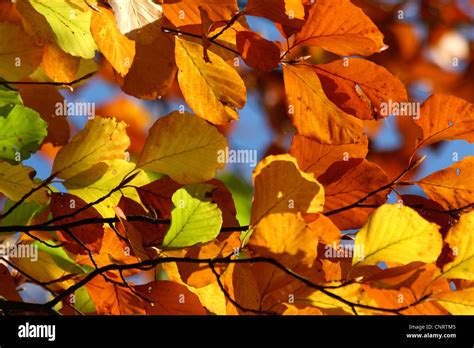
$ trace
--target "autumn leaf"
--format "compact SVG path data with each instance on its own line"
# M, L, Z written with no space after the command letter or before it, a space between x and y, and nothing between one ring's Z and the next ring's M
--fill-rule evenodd
M466 178L472 178L474 174L474 157L467 157L449 167L431 174L416 183L425 191L429 198L440 204L444 209L454 209L463 208L468 206L474 204L474 188L472 180L466 180Z
M96 307L97 315L128 315L145 314L145 310L143 300L130 289L126 287L122 287L114 283L105 281L103 277L96 277L86 285L86 287Z
M389 262L390 261L405 264L415 261L422 261L427 263L434 262L441 252L442 240L438 230L438 226L425 220L409 207L387 204L377 209L369 218L367 222L356 235L355 245L363 248L364 252L362 258L353 257L353 266L376 264L381 261Z
M4 79L12 81L20 80L33 72L40 64L43 54L43 49L36 44L35 37L24 32L21 26L5 22L1 22L0 25L0 35L2 39L0 46L0 76ZM10 44L14 42L14 45Z
M5 265L1 264L0 267L0 296L1 296L9 300L20 301L21 301L21 298L16 289L16 285L13 278L10 273L8 269Z
M73 56L65 52L54 42L50 42L45 45L41 67L50 79L55 82L61 82L65 83L70 82L76 79L77 74L80 64L81 58Z
M186 101L196 114L202 118L214 124L222 125L239 118L236 110L244 107L246 100L246 88L241 78L237 72L219 56L211 51L208 52L209 58L213 65L208 64L202 56L203 52L202 46L192 42L177 38L176 41L176 62L179 68L178 75L179 84ZM201 102L206 99L206 103Z
M99 49L120 75L125 76L131 68L135 55L135 42L129 39L121 33L115 21L115 17L111 11L102 7L99 11L93 11L91 19L91 33Z
M383 36L370 18L366 16L362 10L354 5L348 0L318 0L311 8L309 12L309 16L305 24L297 35L295 40L297 44L312 45L321 47L326 50L342 56L359 55L366 56L384 50Z
M28 194L28 193L37 188L38 185L33 180L35 173L33 169L24 166L20 164L18 165L12 165L4 161L0 161L0 192L4 194L13 201L18 201ZM47 196L46 189L39 189L32 195L26 199L26 202L36 201L41 204L47 203Z
M324 190L321 184L315 179L313 175L300 171L295 159L288 155L282 155L278 156L270 156L263 160L256 168L253 175L254 185L255 189L251 215L251 224L256 225L264 217L272 214L290 212L296 214L297 212L306 213L316 213L322 211L324 203Z
M461 139L470 142L474 141L473 131L474 129L474 105L460 98L441 94L434 94L427 100L422 105L419 119L415 120L421 131L422 135L418 144L418 148L439 142L445 140L452 140Z
M346 58L342 60L337 60L327 64L319 64L314 66L323 87L325 93L331 101L348 114L354 115L362 119L377 119L389 116L389 113L383 114L383 104L407 102L407 92L402 82L383 67L366 60L358 58ZM413 115L414 118L419 115Z
M65 146L61 149L54 160L52 172L61 178L68 179L90 168L100 162L115 159L124 159L126 151L130 143L130 141L126 133L126 125L122 122L118 122L114 119L96 117L88 122L85 128L75 135L73 139Z
M474 315L474 288L468 288L450 292L437 293L431 297L436 300L445 308L452 314L457 315Z
M327 97L324 92L316 72L312 66L306 65L285 65L283 68L285 84L285 88L288 100L288 113L293 123L299 134L318 141L324 144L346 144L358 142L361 137L363 128L362 121L344 112L331 102Z
M154 282L134 287L138 292L152 300L152 303L145 302L145 309L147 314L156 315L202 315L207 314L198 297L184 286L178 283L170 281L154 281Z
M233 14L238 11L237 0L181 0L176 2L165 2L163 5L163 10L166 17L174 26L179 27L197 25L201 24L201 15L199 9L200 6L205 9L210 19L215 22L230 20Z
M250 31L239 31L236 36L237 48L246 64L255 69L263 71L270 71L279 66L280 59L280 50L277 45L272 42L265 39L258 34Z
M443 266L442 272L440 276L444 278L457 278L461 279L474 280L474 212L463 214L457 224L450 229L445 239L452 251L454 258L454 260Z
M344 230L361 227L367 219L372 210L367 208L344 210L338 211L338 209L343 209L362 200L362 204L371 205L381 205L385 203L389 190L381 190L373 195L372 193L391 183L388 177L379 166L366 160L350 160L345 162L336 162L329 168L327 172L317 179L325 186L325 204L324 213L335 212L329 217L340 229ZM344 170L345 165L350 162L359 163L351 168Z
M297 32L304 24L305 10L301 1L299 0L249 0L246 7L246 14L254 16L260 16L268 19L281 25L283 31L287 37L288 37Z
M171 86L176 74L177 69L174 54L175 49L174 40L161 31L161 25L153 24L149 30L151 33L151 40L146 40L140 37L140 33L130 33L128 37L135 41L135 54L133 62L130 59L131 66L123 81L122 88L125 93L143 99L152 100L161 98L168 90ZM125 66L127 63L125 60L122 64ZM122 67L119 72L124 70Z
M128 178L135 168L134 164L124 160L116 159L102 162L75 176L70 178L65 182L65 186L71 194L81 198L87 203L92 203L107 195L121 184L124 180ZM125 187L118 191L114 192L106 199L94 206L101 215L106 218L115 217L115 212L114 208L118 205L121 197L128 197L140 203L139 195L133 187ZM143 171L139 170L133 178L127 184L131 186L142 186L149 183L148 177Z
M293 138L290 149L290 153L295 159L296 157L299 166L303 171L313 173L316 178L325 173L333 163L350 159L365 158L368 152L368 141L367 137L361 138L361 142L359 143L343 145L328 145L320 143L316 141L297 134Z
M249 241L248 248L260 256L273 258L278 262L288 268L296 272L310 268L317 255L317 242L319 233L308 226L301 216L289 213L280 213L266 216L260 222L257 226ZM269 264L260 263L252 266L252 271L255 275L258 287L262 300L264 296L294 280L285 273L274 266Z
M137 165L139 168L153 170L167 175L179 183L188 184L206 181L214 177L217 169L223 168L224 163L220 163L218 157L219 151L223 151L227 145L226 140L216 129L204 121L188 113L173 112L169 115L159 119L150 130L150 133Z
M59 218L54 224L59 225L71 223L85 219L100 219L100 215L94 207L87 207L86 203L82 199L71 194L52 193L51 198L51 211L53 218ZM59 232L62 237L68 242L65 246L66 249L76 254L88 254L84 246L94 253L99 253L104 233L104 229L101 223L99 223L83 226L72 227L68 230ZM60 219L63 215L71 215L71 216ZM82 245L77 242L76 238L81 241Z

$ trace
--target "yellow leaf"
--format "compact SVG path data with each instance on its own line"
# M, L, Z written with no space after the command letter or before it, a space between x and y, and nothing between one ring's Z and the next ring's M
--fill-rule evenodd
M33 169L19 165L11 165L5 161L0 161L0 192L7 196L10 199L14 201L18 201L33 189L37 187L38 185L34 183L32 179L35 173ZM45 204L48 198L44 187L43 189L39 190L27 199L26 202L35 201L41 204Z
M195 116L188 113L182 114L174 112L169 115L161 118L151 128L147 142L142 152L137 166L141 168L151 170L168 175L175 181L182 184L188 184L202 182L212 179L215 175L217 168L224 168L224 161L219 158L220 151L225 151L227 143L225 138L216 128Z
M306 213L316 213L322 211L324 204L324 190L321 184L315 179L313 174L301 172L295 159L289 155L280 155L278 156L269 156L259 163L254 172L253 178L255 190L251 214L251 224L256 225L265 215L276 213L290 212L294 214L297 212Z
M120 75L125 76L129 71L135 56L135 42L129 39L121 33L116 23L113 13L108 9L101 7L99 11L92 11L91 28L91 33L100 51L106 58Z
M125 152L130 145L130 141L126 133L126 124L122 122L117 122L115 119L95 117L86 124L85 128L75 135L73 139L59 151L53 164L52 173L58 173L57 177L68 179L90 168L100 162L108 160L125 158Z
M331 102L327 97L324 92L319 79L313 67L306 65L283 66L285 88L288 101L288 112L292 122L300 135L316 140L324 144L340 144L357 143L362 136L363 124L361 120L344 112Z
M188 104L198 116L214 124L222 125L239 118L236 109L240 109L244 107L246 100L246 89L244 83L238 73L219 56L211 51L208 52L211 63L206 63L203 57L203 47L199 44L177 38L176 41L176 62L178 66L178 80L185 99Z
M296 37L296 42L299 44L318 46L326 50L342 56L359 55L367 56L380 51L384 48L383 35L367 15L359 8L352 4L350 0L318 0L311 8L309 12L309 16L305 24Z
M135 168L135 164L122 159L115 159L113 160L101 162L87 170L67 180L64 184L71 194L79 197L87 203L93 202L106 195L120 184ZM135 188L130 187L126 187L116 192L100 203L94 206L97 211L105 218L114 217L116 214L114 209L118 204L122 196L127 197L137 202L141 202ZM132 186L143 186L149 183L149 178L143 171L139 171L136 177L128 183Z
M374 265L381 261L388 262L394 262L405 264L416 261L421 261L427 263L435 262L441 252L442 242L441 235L438 230L438 226L425 220L414 210L408 207L395 205L386 204L377 209L369 218L367 222L356 235L355 245L360 248L363 247L363 260L353 258L353 265Z
M445 292L433 295L432 298L436 300L447 310L454 315L474 315L474 288L465 288L467 289L456 290L458 291Z
M35 36L31 36L24 32L20 25L4 22L0 24L0 35L1 39L0 44L0 76L4 79L11 81L17 81L33 73L40 63L43 55L43 49L36 44Z
M451 166L442 170L436 172L420 180L417 184L424 190L428 197L440 204L444 209L454 209L463 208L474 203L474 180L471 179L474 177L474 157L465 157L462 161L458 162Z
M474 280L474 211L461 216L458 223L449 230L445 240L449 245L453 252L454 260L443 267L441 277L459 279Z

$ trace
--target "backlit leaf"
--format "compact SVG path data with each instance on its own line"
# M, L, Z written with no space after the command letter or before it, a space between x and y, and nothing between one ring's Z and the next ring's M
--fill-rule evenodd
M237 72L219 56L211 51L208 52L209 58L212 63L207 63L203 57L203 49L201 45L192 42L177 38L176 41L176 62L179 68L178 75L179 84L186 101L196 114L202 118L214 124L225 124L233 120L237 120L239 117L236 110L244 107L246 100L246 88L241 78Z
M437 225L424 220L418 213L409 207L386 204L377 209L369 218L366 224L357 234L355 244L364 248L363 259L353 257L353 265L372 265L382 261L389 262L395 262L405 264L415 261L422 261L428 263L434 262L438 257L441 251L442 241Z
M216 238L220 231L222 224L222 213L215 203L210 202L209 196L214 188L210 185L204 184L200 185L196 184L179 189L172 197L174 208L171 214L171 225L165 236L162 244L164 248L181 248L191 246L200 243L208 242Z
M138 167L166 174L179 183L188 184L206 181L214 177L217 169L223 168L224 163L219 161L218 155L219 151L223 151L227 145L225 138L217 129L192 114L174 112L169 115L159 119L150 130L149 137L138 162Z

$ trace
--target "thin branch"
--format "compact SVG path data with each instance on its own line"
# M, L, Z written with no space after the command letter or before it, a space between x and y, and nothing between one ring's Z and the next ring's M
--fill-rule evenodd
M225 288L220 279L221 275L217 273L217 272L213 263L214 262L209 262L208 265L210 268L215 277L218 284L225 297L237 308L244 312L248 312L256 314L264 314L275 315L276 313L268 311L257 310L249 308L247 308L241 305L231 297L227 290Z
M420 303L428 298L428 295L409 305L396 309L375 307L358 303L354 303L345 299L338 295L331 292L324 286L316 284L282 265L273 258L259 257L244 259L216 258L200 259L192 258L167 257L163 258L145 260L141 262L132 264L112 264L105 266L93 271L77 283L69 288L52 300L44 304L47 307L52 308L66 297L84 286L101 273L114 270L118 270L141 269L145 267L154 266L165 263L175 262L201 264L205 263L219 264L228 264L265 263L270 264L281 270L295 279L303 283L309 287L320 291L324 294L336 300L349 306L376 311L399 314L400 312Z
M245 13L244 12L239 12L241 11L237 12L223 28L217 33L208 39L212 42L217 39L226 31L230 28L232 27L232 25Z
M357 201L349 205L329 211L323 214L326 216L330 216L355 208L359 207L360 204L364 202L372 196L376 195L380 192L390 189L398 184L405 175L416 167L423 162L426 157L424 157L419 160L411 164L406 168L391 182L376 189L369 193L365 196Z
M164 33L169 33L182 35L196 38L201 39L203 39L202 35L185 32L178 29L171 28L165 27L161 28ZM224 45L218 42L213 40L208 40L211 42L215 45L220 47L231 52L236 55L240 55L240 52Z
M96 74L98 72L91 72L75 80L68 82L49 82L27 81L0 81L0 85L6 86L11 85L47 85L52 86L67 87L71 87L81 82L90 78Z

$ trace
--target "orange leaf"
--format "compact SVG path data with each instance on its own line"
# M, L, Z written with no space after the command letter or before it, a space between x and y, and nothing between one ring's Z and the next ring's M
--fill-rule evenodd
M278 66L280 59L280 50L277 45L272 42L265 39L258 34L250 31L241 31L237 33L237 49L240 53L246 64L255 69L263 71L270 71Z
M142 299L132 292L129 288L120 286L110 282L106 282L103 277L98 276L86 284L86 287L95 306L98 315L120 315L145 314L144 305ZM117 281L120 281L119 275L115 275Z
M383 36L371 20L361 9L352 4L350 0L318 0L311 8L309 12L309 16L305 24L296 37L296 43L301 44L319 46L326 50L342 56L359 55L367 56L380 51L384 48Z
M419 118L416 122L422 133L422 139L418 144L418 148L424 146L436 143L440 141L461 139L470 142L474 142L474 105L462 99L452 96L440 94L434 94L421 106L421 114Z
M173 36L162 32L160 26L153 24L150 30L153 39L149 42L146 40L141 40L138 34L134 36L134 31L128 36L136 41L136 51L132 66L123 81L122 89L126 93L141 99L147 99L151 100L161 98L171 86L176 74L177 69L174 57L175 46Z
M46 43L44 48L43 59L41 63L41 66L48 77L55 82L70 82L76 79L81 59L80 57L75 57L65 52L55 43L51 42L52 43Z
M286 36L288 37L297 32L304 24L305 11L301 0L249 0L246 9L246 13L247 15L264 17L273 21L281 25Z
M367 137L361 138L361 143L342 145L326 145L300 135L294 135L290 150L290 154L297 159L299 167L304 171L313 173L317 177L323 174L333 163L354 158L365 158L368 152L368 141Z
M328 64L320 64L315 66L315 70L319 77L324 90L329 99L345 112L363 119L372 119L383 118L389 116L381 113L382 107L382 103L397 102L407 102L407 93L404 85L400 80L383 67L364 59L355 58L334 61Z
M0 296L8 300L13 301L21 301L21 298L18 293L16 289L16 285L13 278L10 273L8 269L4 264L0 264Z
M319 180L325 187L326 198L325 205L325 213L346 207L357 202L368 195L372 192L390 183L390 179L379 166L366 160L350 160L349 162L359 163L347 171L340 169L348 162L339 162L334 164ZM369 215L374 210L370 208L353 208L330 216L331 220L342 230L357 228L362 227ZM362 202L362 204L368 204L381 205L386 201L389 190L385 190L377 193Z
M207 312L201 303L198 296L189 290L184 285L170 281L155 281L144 285L135 286L134 289L154 302L151 303L144 301L146 313L150 315L205 315Z
M98 47L101 52L121 76L125 76L130 69L135 55L135 42L129 39L121 33L116 23L115 17L111 11L101 6L100 11L92 11L91 28L92 35Z
M430 199L434 200L446 209L454 209L463 208L474 203L474 180L471 179L474 177L474 157L470 156L465 158L461 161L445 169L436 172L416 182L423 189Z
M362 135L363 125L362 121L344 112L331 102L327 97L324 92L317 74L313 66L303 65L284 65L283 70L284 74L285 88L288 100L288 112L293 123L299 134L319 141L324 144L345 144L358 142Z
M209 17L213 22L226 21L231 19L232 15L238 12L237 0L179 0L181 1L166 2L163 6L164 15L171 23L177 27L196 25L201 23L201 15L198 7L203 7L206 11Z

